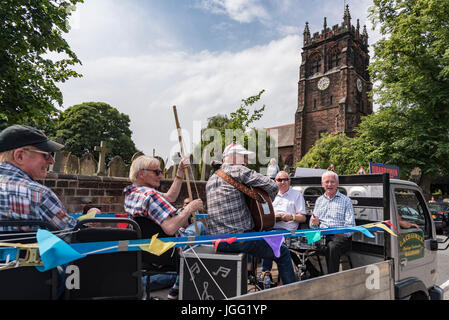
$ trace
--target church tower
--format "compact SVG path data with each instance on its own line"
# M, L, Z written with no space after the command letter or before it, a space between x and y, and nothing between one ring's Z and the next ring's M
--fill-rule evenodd
M327 19L324 18L323 29L311 35L307 21L303 35L302 61L300 66L298 88L298 106L295 117L294 163L298 162L308 151L320 137L324 133L343 133L352 138L355 134L354 128L360 123L361 117L372 113L372 103L368 97L368 93L372 88L367 68L369 64L368 45L368 36L365 25L361 32L358 18L356 26L352 26L349 6L345 7L342 25L335 25L331 28L327 26Z

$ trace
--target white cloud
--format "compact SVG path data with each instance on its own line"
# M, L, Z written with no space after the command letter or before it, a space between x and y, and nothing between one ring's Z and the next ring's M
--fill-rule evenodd
M260 127L272 126L294 122L294 113L296 109L296 99L299 59L298 53L299 37L290 36L277 41L273 41L266 45L252 48L235 53L213 53L206 51L191 54L181 51L164 54L145 55L132 57L109 57L84 61L84 78L71 80L69 84L62 86L66 106L88 101L102 101L110 104L130 116L134 140L138 148L143 150L146 154L152 154L153 148L165 158L173 147L178 145L177 139L169 141L171 131L176 130L172 106L177 106L181 127L188 130L190 137L186 137L186 141L192 139L194 121L201 121L204 127L208 118L217 114L228 114L239 107L242 99L257 94L262 88L266 90L257 106L266 105L264 116L256 125Z
M94 0L79 6L79 12L76 18L77 26L69 35L68 43L84 64L76 69L85 76L79 79L71 79L60 86L63 93L65 107L89 101L103 101L130 116L133 138L137 148L152 156L153 150L164 159L171 156L170 152L178 143L176 134L170 139L172 132L176 130L172 107L176 104L181 127L188 130L189 137L184 137L186 142L191 141L195 121L201 121L204 127L208 118L217 114L228 114L239 107L242 99L257 94L262 88L266 90L257 106L266 105L263 118L254 125L260 128L293 123L297 104L297 88L303 27L309 16L286 21L279 19L279 11L293 10L289 15L296 17L294 9L302 11L306 8L296 8L297 1L283 0L284 6L275 13L262 5L262 0L199 0L206 10L226 15L239 22L262 21L269 31L274 30L281 36L276 40L235 52L206 50L198 52L183 48L181 38L189 36L181 31L174 32L172 22L159 14L143 9L135 1L109 0ZM334 16L328 15L328 25L341 23L344 11L332 1L327 1L328 7L322 9L317 20L317 12L310 13L310 22L316 23L313 32L319 31L322 26L322 17L331 12ZM350 8L353 18L365 17L364 9L371 0L359 0L365 3ZM217 32L227 30L230 22L226 21L213 26ZM234 41L246 41L237 37Z
M270 18L269 14L259 0L202 0L200 6L204 9L208 10L216 14L223 14L227 15L232 19L243 23L247 23L251 22L255 20L265 20Z

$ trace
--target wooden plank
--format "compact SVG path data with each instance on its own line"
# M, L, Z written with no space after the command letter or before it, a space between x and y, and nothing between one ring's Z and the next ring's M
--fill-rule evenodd
M325 300L384 299L394 299L394 284L392 278L392 274L391 261L383 261L372 265L365 266L332 274L279 287L248 294L233 298L237 300L314 300L318 299ZM372 284L369 280L372 275L373 268L377 268L379 277L378 288L371 288Z

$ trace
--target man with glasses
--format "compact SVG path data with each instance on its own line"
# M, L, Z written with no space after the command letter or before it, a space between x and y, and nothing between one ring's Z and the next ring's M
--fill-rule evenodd
M274 229L282 229L292 231L298 229L299 223L302 223L306 222L306 211L304 198L301 192L291 188L290 183L290 179L287 172L283 171L280 171L275 178L276 183L279 189L278 193L272 204L276 217L276 221ZM262 271L261 280L268 276L272 279L271 274L272 264L273 260L269 259L262 259Z
M42 132L32 127L19 125L13 125L0 132L0 220L41 220L47 222L61 230L73 228L76 223L74 219L67 215L66 211L58 197L47 187L42 185L35 180L45 180L49 165L54 164L53 153L60 150L65 146L48 139ZM0 227L0 231L12 231L14 227Z
M254 227L253 221L243 193L220 177L216 172L209 179L206 185L206 190L208 214L208 225L210 234L229 234L251 232ZM239 182L249 187L255 187L260 188L267 192L272 200L274 199L278 191L278 187L274 181L268 177L246 167L249 157L254 157L256 153L248 151L241 145L234 142L227 146L223 153L223 164L220 169L228 175ZM230 244L224 241L219 243L217 249L224 252L243 252L256 257L275 260L278 266L280 277L284 285L297 281L292 265L289 251L284 243L280 249L280 256L276 257L272 249L264 239L252 241L237 241Z
M351 227L355 226L354 210L351 199L338 191L339 182L338 175L333 171L329 170L324 172L321 179L321 183L325 193L318 198L315 203L314 211L309 223L311 228L319 228ZM351 233L341 233L343 234L326 235L326 241L325 252L328 274L338 272L339 268L340 260L341 255L351 250L352 246Z
M146 217L159 225L167 235L184 236L195 236L196 232L193 224L189 224L189 218L195 212L203 209L203 203L201 199L195 199L181 209L177 210L170 202L175 202L179 195L184 177L185 169L190 166L187 158L182 160L179 165L176 176L169 190L165 194L156 190L160 185L162 177L162 171L160 168L160 163L158 159L146 156L140 156L132 162L129 175L132 185L128 186L124 189L125 197L125 212L132 218L138 216ZM179 277L169 292L168 298L173 300L178 298L179 286ZM207 234L207 230L201 222L197 221L198 232L200 236Z

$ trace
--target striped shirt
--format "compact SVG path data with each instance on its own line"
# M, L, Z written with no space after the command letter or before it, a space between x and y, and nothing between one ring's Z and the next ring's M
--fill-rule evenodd
M325 194L321 195L316 201L313 213L317 218L318 216L320 222L319 227L322 228L347 227L351 227L355 226L354 212L352 202L350 198L344 195L337 191L336 195L331 199ZM351 233L346 233L347 236L351 235ZM310 221L310 226L314 227L311 223Z
M161 225L167 218L172 217L178 214L177 209L169 202L165 198L162 193L150 187L131 185L126 187L123 191L125 194L124 211L132 218L138 216L147 217L159 225ZM177 235L182 235L178 233L183 232L182 227L177 234Z
M61 230L73 228L76 224L76 220L67 215L62 203L54 193L47 187L40 184L31 178L26 172L12 164L5 162L0 162L0 220L41 220L47 222ZM0 227L0 231L9 231L14 230L14 227Z
M225 181L215 173L209 179L206 185L207 208L208 214L208 229L210 234L220 234L241 233L252 230L255 227L243 193ZM221 167L222 171L241 183L249 187L257 187L266 191L273 201L278 191L278 187L275 182L268 177L246 167L241 165L237 165L223 164Z

